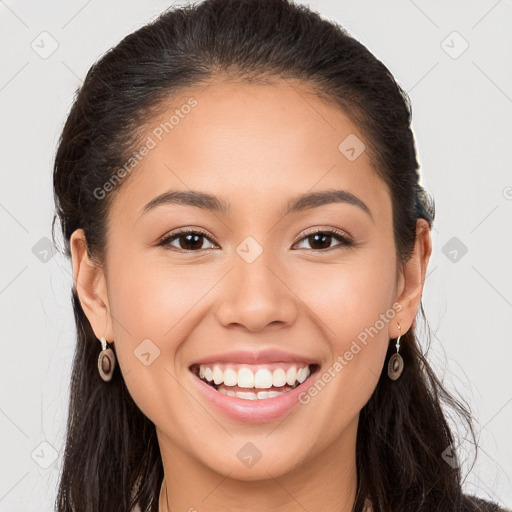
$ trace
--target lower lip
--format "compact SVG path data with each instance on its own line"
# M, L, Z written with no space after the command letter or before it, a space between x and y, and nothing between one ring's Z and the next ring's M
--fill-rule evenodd
M300 404L298 398L301 393L307 389L312 374L302 383L299 386L276 397L252 400L238 398L223 394L216 390L211 386L207 384L192 372L191 373L196 386L210 404L219 411L231 419L238 421L252 423L262 423L278 419Z

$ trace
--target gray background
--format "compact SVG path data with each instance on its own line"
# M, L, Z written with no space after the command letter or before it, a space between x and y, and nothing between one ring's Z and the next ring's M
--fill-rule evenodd
M429 357L448 388L467 400L474 414L481 449L472 472L465 478L465 489L483 497L491 497L503 505L512 506L512 381L510 368L512 359L512 173L510 168L512 125L512 4L511 0L451 1L432 0L352 1L318 0L304 3L341 24L383 61L411 96L415 131L423 184L436 200L436 219L433 231L433 251L423 298L425 310L433 335ZM2 246L0 272L0 315L2 356L0 362L0 511L52 511L62 459L69 384L75 332L70 299L72 279L70 262L54 252L48 242L53 211L51 168L58 137L75 92L90 65L113 44L172 4L165 0L130 0L102 2L97 0L23 1L0 1L0 75L1 143L0 233ZM462 439L459 447L466 471L472 461L472 447Z

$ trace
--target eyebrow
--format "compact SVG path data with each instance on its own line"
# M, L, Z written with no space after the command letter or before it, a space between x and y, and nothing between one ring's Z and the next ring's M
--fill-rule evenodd
M141 216L161 205L174 205L176 204L197 207L219 213L227 213L230 207L229 202L217 196L202 192L189 190L191 191L168 191L156 197L146 204L142 211ZM363 201L353 194L345 190L332 190L327 190L307 193L294 198L285 204L282 214L284 216L294 213L332 203L344 203L353 205L361 209L365 212L373 219L372 213L369 208Z

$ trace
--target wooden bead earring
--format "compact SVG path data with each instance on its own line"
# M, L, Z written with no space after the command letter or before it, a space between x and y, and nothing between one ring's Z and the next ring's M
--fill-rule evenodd
M115 354L111 348L108 348L107 343L103 336L100 341L102 346L102 349L98 357L98 370L100 375L102 379L106 382L110 381L112 377L116 362L116 358Z
M388 377L394 381L398 379L401 375L403 371L404 367L404 363L403 359L399 353L400 345L400 341L401 335L399 335L396 341L396 352L390 358L388 364ZM399 330L401 329L400 325L397 322L397 326Z

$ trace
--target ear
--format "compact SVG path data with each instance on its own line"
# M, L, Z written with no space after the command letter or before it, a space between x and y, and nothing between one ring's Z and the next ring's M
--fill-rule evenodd
M426 272L432 249L430 229L428 222L421 217L416 224L416 239L413 253L410 259L404 264L404 268L400 270L400 275L398 287L398 296L396 300L402 305L402 310L397 314L396 319L401 326L399 330L394 322L390 328L390 337L396 338L400 335L406 333L411 327L419 307L422 295Z
M73 270L73 281L83 310L90 323L93 330L98 340L104 335L106 341L112 341L114 336L112 326L107 290L106 281L102 266L92 261L89 257L87 250L87 243L83 229L77 229L72 234L70 238L70 249L72 258Z

